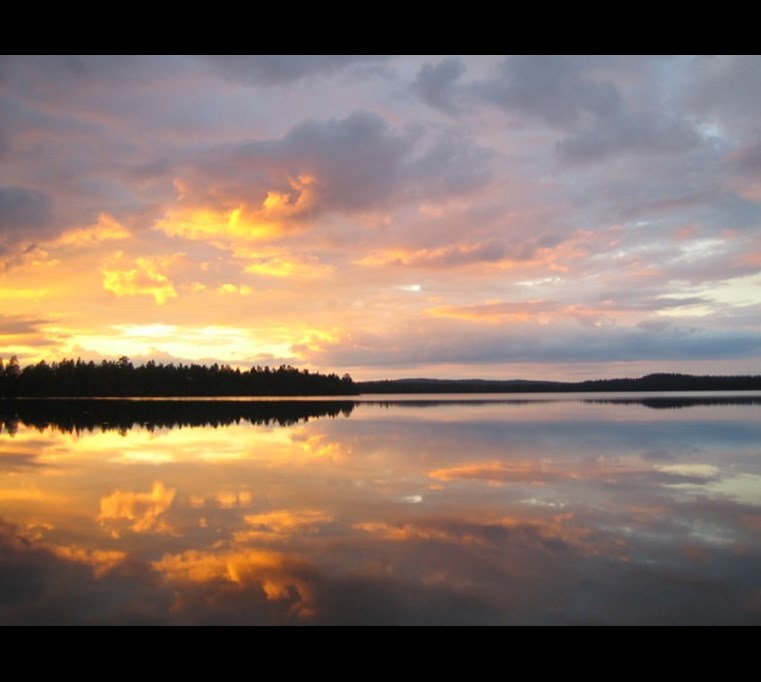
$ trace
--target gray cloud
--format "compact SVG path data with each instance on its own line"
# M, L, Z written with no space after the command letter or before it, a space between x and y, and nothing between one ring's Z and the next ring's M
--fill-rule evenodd
M690 58L685 67L683 84L680 90L680 100L687 106L700 114L701 118L717 121L724 126L730 126L736 133L740 132L757 133L758 119L757 113L761 108L761 55L722 55L720 56L701 56Z
M618 114L623 106L622 98L616 85L610 81L593 78L583 72L591 64L588 59L580 57L528 55L511 57L503 62L494 78L477 83L472 90L479 97L496 105L508 112L513 112L539 119L552 126L564 127L573 126L587 116L598 122Z
M388 56L378 55L217 55L206 57L214 72L228 81L251 85L263 85L267 86L292 83L308 77L319 75L329 75L354 65L385 60Z
M456 103L452 86L466 70L462 60L455 58L448 58L434 65L430 64L425 64L418 73L416 78L411 87L427 104L448 114L455 114L460 110L460 106Z
M652 112L627 113L608 119L568 137L558 143L557 150L563 160L574 162L595 161L622 152L634 152L640 154L665 154L688 151L697 147L702 139L691 124L681 118Z
M734 164L736 169L754 176L761 175L761 141L756 141L737 151L734 156Z
M639 70L641 60L606 57L556 56L531 55L510 57L501 63L495 76L475 83L469 88L472 96L500 107L507 113L521 118L527 123L538 121L569 134L557 144L557 151L563 161L576 162L598 160L625 152L667 154L688 151L698 146L702 140L693 123L680 115L661 108L645 108L628 101L613 78L613 71ZM453 95L443 91L450 84L441 79L433 83L439 88L433 91L441 102Z
M0 234L20 232L25 235L35 234L50 224L52 220L52 200L46 193L36 190L15 186L0 187Z

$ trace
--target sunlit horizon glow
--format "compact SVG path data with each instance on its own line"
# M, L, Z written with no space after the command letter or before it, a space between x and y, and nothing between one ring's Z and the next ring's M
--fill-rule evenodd
M407 377L577 380L670 371L698 374L759 374L761 365L761 58L752 56L568 57L551 56L385 57L1 56L0 75L0 358L18 357L22 364L71 358L221 364L242 367L284 364L367 379ZM78 560L104 566L112 559L72 551Z

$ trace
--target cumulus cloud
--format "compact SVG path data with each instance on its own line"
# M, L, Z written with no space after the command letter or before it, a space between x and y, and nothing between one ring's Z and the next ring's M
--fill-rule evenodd
M101 498L98 520L102 525L112 528L112 532L117 535L120 526L126 523L131 530L136 533L170 533L171 529L163 516L170 508L174 499L176 490L165 486L161 481L155 481L152 486L150 491L145 493L139 492L116 490L110 494Z
M214 72L228 81L250 85L260 85L269 86L293 83L309 77L324 75L330 75L355 65L376 63L386 60L389 56L379 55L214 55L205 58Z
M280 232L284 223L311 221L328 211L355 212L400 205L410 201L464 195L489 181L491 152L463 139L443 138L422 149L419 133L415 130L395 131L376 113L356 111L345 118L303 122L279 140L249 141L221 147L197 159L177 181L181 194L181 202L211 207L209 215L187 219L188 225L182 226L183 218L175 215L160 223L160 229L192 237L212 238L214 234L241 237L269 237Z

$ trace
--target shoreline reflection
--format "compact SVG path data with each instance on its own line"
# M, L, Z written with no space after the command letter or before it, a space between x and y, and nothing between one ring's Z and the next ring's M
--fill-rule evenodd
M217 428L245 422L255 425L270 425L286 426L322 417L349 416L356 405L351 401L301 401L295 400L261 401L188 400L82 399L24 399L20 400L0 400L0 425L9 433L13 433L20 424L40 429L52 426L63 432L103 430L125 431L137 426L149 429L183 427L210 427Z
M672 410L673 395L653 409L650 396L634 401L592 396L581 401L294 401L284 402L130 401L75 401L75 406L1 406L14 430L0 433L0 623L145 624L761 624L761 415L757 398L687 397L694 410Z

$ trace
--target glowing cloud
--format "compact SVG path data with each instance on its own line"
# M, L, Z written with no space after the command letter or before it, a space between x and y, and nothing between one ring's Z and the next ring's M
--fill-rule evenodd
M117 566L124 561L127 556L125 552L114 550L90 550L76 546L54 546L50 549L57 556L70 561L87 565L92 568L95 577L100 578L107 574Z
M116 241L129 239L131 235L128 229L116 221L114 217L106 213L101 213L98 218L97 222L93 225L85 228L77 229L65 232L55 241L55 245L60 246L66 246L87 247L99 242Z
M171 533L171 529L162 516L171 506L176 492L174 488L167 488L162 482L158 481L153 484L150 492L144 493L117 490L100 500L100 513L97 519L103 526L112 525L118 522L127 521L129 529L137 533ZM113 533L118 535L118 530L113 529Z
M134 260L134 266L128 269L113 269L107 266L102 268L104 289L113 293L118 296L132 296L145 295L153 297L157 305L162 305L169 299L178 297L176 291L167 275L160 272L172 263L172 257L140 257ZM118 254L116 259L117 263L123 260L123 254Z
M334 516L318 510L302 510L298 511L284 510L277 510L270 512L245 516L244 519L246 523L261 530L278 534L286 533L296 528L333 521Z
M189 551L174 555L168 554L152 565L169 581L177 584L190 583L206 583L218 581L232 583L240 588L259 587L269 601L289 600L293 602L291 609L302 617L306 618L314 615L313 603L313 592L307 581L298 575L304 571L303 564L280 553L267 550L249 548L235 551Z

